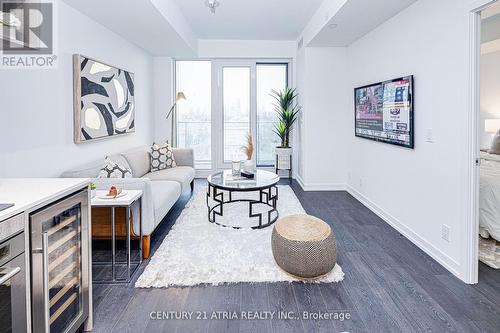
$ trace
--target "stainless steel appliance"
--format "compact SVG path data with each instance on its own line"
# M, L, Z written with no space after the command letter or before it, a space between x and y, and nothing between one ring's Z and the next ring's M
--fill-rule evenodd
M32 286L32 324L34 333L74 333L89 316L89 281L88 196L87 189L77 193L40 210L30 214Z
M5 240L0 243L0 332L24 333L27 332L26 301L26 264L24 252L25 244L25 240L24 232Z

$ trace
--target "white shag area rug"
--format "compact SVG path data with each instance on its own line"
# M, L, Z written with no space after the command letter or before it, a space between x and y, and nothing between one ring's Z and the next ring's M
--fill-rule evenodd
M492 238L485 239L479 236L479 260L485 264L495 269L500 269L500 242L499 242Z
M153 256L142 274L138 279L135 286L141 288L179 286L194 286L200 284L220 285L225 283L299 281L280 269L275 262L271 247L271 237L273 226L262 229L236 229L223 227L209 222L207 214L206 187L197 190L160 246ZM278 210L281 217L292 214L304 213L304 209L290 187L279 185L279 191ZM241 202L224 206L224 218L217 222L223 222L228 225L235 221L238 226L244 226L248 221L248 203ZM345 275L338 263L330 273L316 280L306 280L306 282L325 283L342 281Z

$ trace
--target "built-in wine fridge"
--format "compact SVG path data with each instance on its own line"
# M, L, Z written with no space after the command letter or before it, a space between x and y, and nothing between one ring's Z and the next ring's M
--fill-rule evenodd
M48 207L41 209L30 216L32 280L31 278L33 327L33 333L71 333L77 331L89 314L89 267L88 248L89 244L88 235L88 192L84 190L64 199Z

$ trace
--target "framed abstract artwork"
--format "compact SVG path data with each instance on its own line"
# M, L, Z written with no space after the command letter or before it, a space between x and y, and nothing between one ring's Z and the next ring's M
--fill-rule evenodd
M135 107L134 74L130 72L104 63L76 53L73 57L74 75L74 142L79 143L122 135L135 132Z

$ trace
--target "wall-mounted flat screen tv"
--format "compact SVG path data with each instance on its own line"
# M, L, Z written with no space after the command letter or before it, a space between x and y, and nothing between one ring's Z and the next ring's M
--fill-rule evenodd
M413 76L408 76L400 78L377 83L357 88L354 89L355 101L355 136L409 148L414 148L414 120L413 99L414 95L413 88Z

